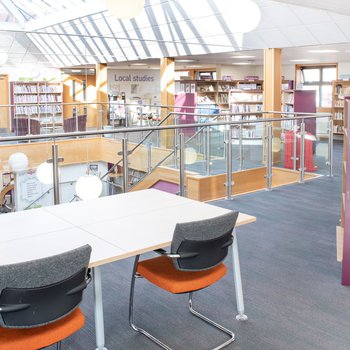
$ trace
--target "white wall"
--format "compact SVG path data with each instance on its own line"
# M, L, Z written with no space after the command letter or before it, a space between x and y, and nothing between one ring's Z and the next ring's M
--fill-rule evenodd
M0 68L0 74L9 75L9 81L17 81L21 79L37 81L50 80L61 81L61 71L56 68L52 68L33 66L28 66L8 67L4 66Z
M245 78L243 77L250 75L250 76L255 75L259 76L259 79L263 79L263 66L255 66L251 65L247 66L231 65L221 65L218 70L218 77L216 78L220 79L224 76L231 76L233 81L234 80L241 80Z
M114 95L118 95L124 92L127 100L138 98L146 100L150 103L160 102L160 70L132 70L124 69L126 70L108 69L107 73L108 91Z
M231 65L222 65L218 67L218 79L221 79L225 75L231 75L233 80L239 80L244 79L245 76L251 75L255 75L259 76L259 79L263 80L264 74L264 69L263 65L251 65L247 66ZM287 80L295 80L295 65L292 64L288 65L282 65L282 76Z
M338 62L338 77L339 79L341 75L350 75L350 62Z
M45 192L52 188L52 185L44 185L36 178L35 170L31 170L17 173L15 180L15 195L16 209L17 211L22 210L32 203L36 199L40 197ZM78 178L86 173L87 167L87 163L72 165L60 166L60 180L61 202L66 203L72 200L75 193L75 183ZM52 190L36 203L39 206L48 206L53 205L53 190ZM107 171L107 164L103 162L93 162L92 164L98 164L98 175L104 175ZM107 189L105 185L102 195L106 195ZM68 182L72 180L72 183L63 184L64 182Z

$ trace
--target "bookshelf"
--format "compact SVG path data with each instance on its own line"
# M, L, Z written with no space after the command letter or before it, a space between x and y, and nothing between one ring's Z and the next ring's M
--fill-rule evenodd
M230 91L229 98L230 112L235 113L256 113L248 116L241 115L237 115L233 118L236 120L257 120L263 117L262 113L263 107L263 81L259 80L260 81L236 81L235 89ZM263 124L242 124L242 135L243 139L263 139ZM234 130L233 138L239 137L238 130Z
M209 105L217 105L221 109L229 109L229 92L236 88L237 81L211 80L182 80L180 81L176 81L175 88L176 94L189 93L196 93L196 104Z
M332 104L333 126L333 133L337 135L343 135L344 131L344 97L350 95L350 81L337 80L332 82L332 89L333 93Z
M46 131L57 129L61 129L63 125L62 98L62 87L61 83L56 83L43 81L31 82L14 81L10 83L10 92L11 104L16 106L11 108L12 122L12 127L13 129L17 119L25 119L25 118L38 121L40 124L40 128L46 129Z

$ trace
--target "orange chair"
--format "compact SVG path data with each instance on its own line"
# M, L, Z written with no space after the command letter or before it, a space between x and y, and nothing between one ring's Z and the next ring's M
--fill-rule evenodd
M10 265L0 266L0 350L38 350L57 343L57 349L61 349L61 341L74 333L83 327L85 320L84 316L78 306L82 299L83 292L91 278L87 268L90 259L91 249L90 245L86 245L58 255L32 261Z
M167 253L165 250L159 249L154 251L162 256L146 260L139 261L139 254L135 259L130 292L129 315L129 322L131 327L136 331L146 336L164 349L170 350L172 349L147 331L135 325L133 319L135 281L137 277L143 277L153 284L171 293L176 294L189 293L189 309L191 313L230 336L230 338L214 349L221 349L234 341L234 333L193 309L193 293L209 286L221 279L226 273L227 269L222 261L226 258L228 252L228 248L233 242L233 230L238 216L238 212L231 212L221 216L206 220L184 223L178 223L175 228L171 246L171 253Z

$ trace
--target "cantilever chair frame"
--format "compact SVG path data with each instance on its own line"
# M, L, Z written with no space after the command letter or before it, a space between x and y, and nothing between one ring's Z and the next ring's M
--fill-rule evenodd
M137 278L144 278L137 271L140 255L137 255L134 262L130 292L129 307L129 324L134 330L144 335L151 340L164 349L169 350L173 349L164 343L149 332L138 326L134 322L134 305L135 283ZM195 316L229 336L230 338L213 349L214 350L222 349L232 343L235 339L235 334L231 331L223 326L197 311L193 307L193 292L200 290L198 289L183 293L189 293L189 299L188 303L189 311ZM158 249L153 251L161 256L165 256L173 260L180 259L185 259L194 257L198 253L191 253L187 252L183 253L169 253L162 249ZM227 248L232 245L234 238L233 234L234 230L235 222L234 222L227 241L222 246L222 248ZM217 238L227 237L228 233L225 233ZM225 256L221 261L223 261L227 257L227 252ZM176 267L180 270L187 270L183 269ZM186 269L190 271L192 269Z

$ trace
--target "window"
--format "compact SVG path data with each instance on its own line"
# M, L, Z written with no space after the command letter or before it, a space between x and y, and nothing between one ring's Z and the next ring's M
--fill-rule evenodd
M316 107L330 108L332 105L332 81L337 79L336 78L337 73L336 69L336 65L330 66L316 66L312 67L308 66L305 67L301 67L301 81L303 85L303 89L308 90L316 90Z

